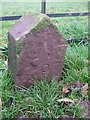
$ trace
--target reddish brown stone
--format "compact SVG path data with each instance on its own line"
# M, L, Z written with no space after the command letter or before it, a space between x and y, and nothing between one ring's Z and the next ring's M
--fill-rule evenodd
M8 34L9 39L8 56L9 71L12 73L14 82L17 86L20 86L29 87L31 81L37 78L38 80L42 79L43 80L46 75L49 81L51 78L55 76L59 76L59 80L60 79L62 71L64 60L66 48L66 41L65 39L58 30L58 29L50 20L46 15L40 14L39 13L35 14L30 13L29 15L25 16L14 25L10 30Z

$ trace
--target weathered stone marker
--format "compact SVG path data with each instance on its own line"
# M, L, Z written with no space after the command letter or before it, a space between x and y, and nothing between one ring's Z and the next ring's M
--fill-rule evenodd
M9 39L8 54L8 60L9 70L12 74L14 82L17 86L20 86L29 87L31 81L37 78L38 80L42 79L43 80L46 75L49 81L51 78L55 76L59 76L59 80L60 79L62 71L64 60L66 48L66 41L59 31L58 29L50 20L46 15L39 13L31 13L21 18L10 30L8 34Z

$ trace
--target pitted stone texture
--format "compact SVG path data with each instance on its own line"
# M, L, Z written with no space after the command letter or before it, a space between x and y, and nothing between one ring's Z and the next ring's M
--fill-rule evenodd
M66 48L66 41L63 36L59 33L58 28L54 25L53 24L47 16L42 14L35 14L35 15L31 13L23 18L14 25L9 32L8 37L9 35L9 42L8 57L9 71L12 73L14 82L17 86L20 86L29 87L31 82L36 79L38 80L42 79L43 81L46 75L47 77L48 78L46 79L51 80L52 77L59 76L59 80L61 77L61 76L64 60Z

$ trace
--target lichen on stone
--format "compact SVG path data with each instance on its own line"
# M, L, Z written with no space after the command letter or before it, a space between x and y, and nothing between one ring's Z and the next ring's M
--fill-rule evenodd
M23 40L19 39L19 40L15 42L16 54L19 55L23 48L23 43L24 45Z

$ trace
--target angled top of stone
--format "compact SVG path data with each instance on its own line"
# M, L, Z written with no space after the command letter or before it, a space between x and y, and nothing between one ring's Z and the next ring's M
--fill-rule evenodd
M18 22L14 23L16 24L12 26L9 32L10 35L13 35L11 36L15 39L13 40L18 40L28 33L30 33L30 31L34 29L35 31L35 27L38 31L38 29L41 28L41 26L45 26L52 25L55 27L56 27L51 21L47 15L40 13L32 13L34 12L27 14L19 19ZM62 36L63 40L64 38L62 35L62 34L59 35ZM39 28L38 27L36 26L39 26ZM58 32L60 32L59 30ZM57 31L57 28L56 29Z
M20 19L19 18L18 22L15 22L17 23L13 26L11 28L9 32L9 34L12 34L14 39L17 40L21 38L21 37L29 32L34 28L44 19L49 19L48 16L41 13L30 13L24 16Z

